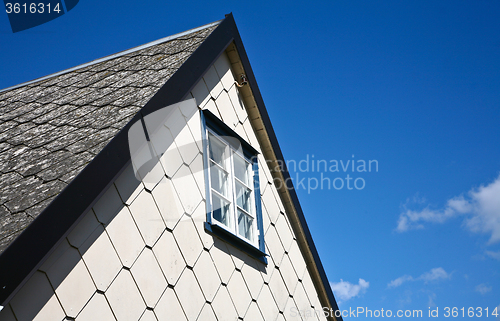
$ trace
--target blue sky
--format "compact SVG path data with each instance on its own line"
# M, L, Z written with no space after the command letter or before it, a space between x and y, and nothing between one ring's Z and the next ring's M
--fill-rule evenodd
M299 187L297 192L324 266L342 309L357 308L404 310L438 308L442 320L445 307L488 307L490 311L500 305L500 16L499 2L431 1L405 2L398 1L262 2L243 1L223 2L196 1L139 3L134 1L101 1L82 0L73 10L59 18L38 27L12 34L6 14L0 14L0 89L55 72L223 18L226 13L233 13L286 160L324 160L328 163L377 160L379 171L362 172L339 168L339 172L298 171L291 176L305 179L306 189ZM331 188L307 190L307 182L313 183L323 175L339 185L348 176L365 184L363 189Z

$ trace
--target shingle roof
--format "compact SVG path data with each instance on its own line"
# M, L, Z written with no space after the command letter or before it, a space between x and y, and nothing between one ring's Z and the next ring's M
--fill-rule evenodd
M0 91L0 254L23 231L111 140L156 93L164 84L191 55L216 27L215 23L139 47L15 87Z

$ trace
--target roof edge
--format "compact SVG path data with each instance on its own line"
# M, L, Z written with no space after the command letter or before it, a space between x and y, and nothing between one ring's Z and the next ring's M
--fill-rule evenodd
M281 171L274 171L270 169L273 177L287 183L282 183L282 188L278 188L278 192L284 205L291 224L296 234L300 249L304 258L308 264L308 269L315 285L322 305L331 309L335 312L339 309L325 271L321 261L308 226L289 173L280 147L257 83L242 41L232 15L230 15L230 21L234 39L235 48L240 58L243 69L249 82L248 96L243 94L243 99L251 98L252 100L248 106L256 106L254 113L253 117L248 116L254 126L255 125L254 131L260 132L259 142L266 150L262 150L266 157L273 161L278 162L283 165L278 167ZM343 320L342 316L337 316L336 313L330 313L327 319L341 321ZM245 86L241 89L245 90Z
M121 51L117 53L102 57L83 64L78 65L64 70L41 77L19 84L2 89L0 89L0 93L22 87L33 83L51 78L57 76L80 69L89 66L109 60L137 51L162 43L167 42L186 35L192 33L214 26L220 24L222 20L219 20L214 22L166 37L141 45L128 49Z

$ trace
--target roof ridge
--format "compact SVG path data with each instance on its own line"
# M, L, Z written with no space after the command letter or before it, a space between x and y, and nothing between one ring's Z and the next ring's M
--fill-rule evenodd
M220 24L221 20L220 20L207 24L185 31L169 36L156 40L149 42L145 44L121 51L117 53L102 57L83 64L78 65L67 69L44 76L25 82L12 86L2 89L0 89L0 93L25 86L33 83L51 78L57 76L79 69L93 65L102 62L126 55L127 54L144 49L166 42L170 41L195 32Z

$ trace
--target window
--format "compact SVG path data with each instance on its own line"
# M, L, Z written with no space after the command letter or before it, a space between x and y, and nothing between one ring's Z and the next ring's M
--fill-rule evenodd
M207 206L207 222L206 227L207 231L223 239L257 257L265 260L265 250L263 237L257 159L257 151L209 111L202 111L202 117L204 140L204 148L205 176L207 184L206 192Z

